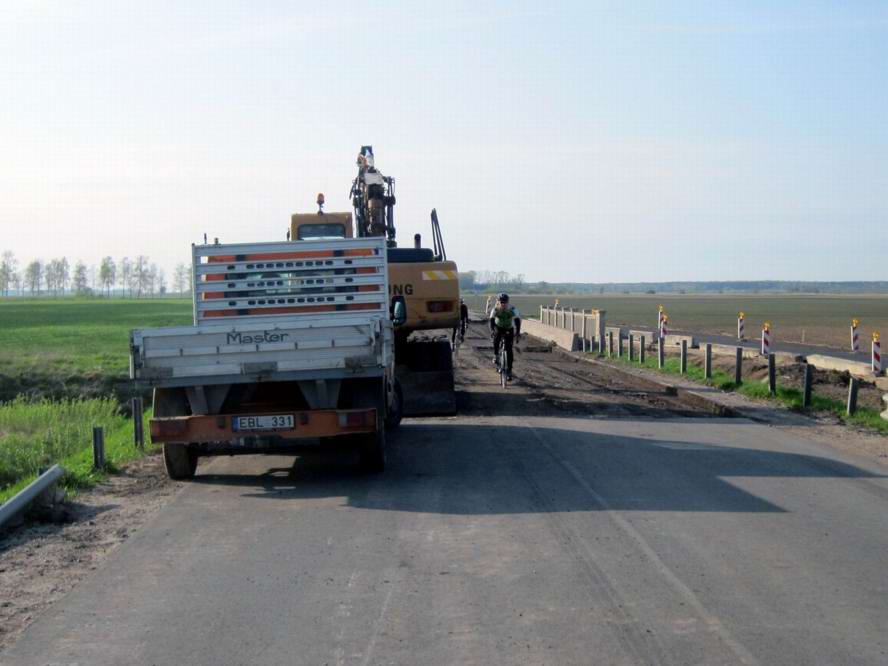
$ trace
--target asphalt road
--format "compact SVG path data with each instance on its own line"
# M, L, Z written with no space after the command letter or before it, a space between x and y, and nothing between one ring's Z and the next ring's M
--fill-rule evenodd
M45 614L0 659L3 664L607 664L888 664L888 482L881 468L838 453L790 432L741 420L669 415L670 405L626 386L609 392L581 382L566 410L565 386L552 398L521 355L515 371L527 378L502 394L480 352L462 351L461 417L408 421L390 439L389 467L381 477L361 477L349 463L334 458L240 457L201 462L199 477L109 558L103 567ZM623 412L597 409L590 397L628 406Z

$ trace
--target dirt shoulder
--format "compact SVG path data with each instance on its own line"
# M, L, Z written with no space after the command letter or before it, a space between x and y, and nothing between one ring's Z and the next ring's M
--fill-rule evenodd
M119 545L125 541L184 486L168 480L159 454L134 461L120 473L62 505L53 518L59 522L29 522L22 526L0 533L0 650L8 646L45 610L98 568L104 559Z
M888 436L844 422L827 412L805 414L792 410L778 402L756 400L737 393L720 391L676 375L666 375L643 368L633 367L603 359L587 359L590 364L607 367L626 375L641 377L666 386L681 387L701 394L708 400L715 401L742 417L748 417L771 426L789 430L807 439L888 466ZM815 376L815 391L839 399L847 390L847 374L830 371L816 371ZM778 385L794 385L802 371L797 363L783 363L778 366ZM747 380L759 380L768 372L766 364L745 363L744 375ZM875 406L875 388L865 384L869 402ZM714 367L719 367L720 358L714 357Z

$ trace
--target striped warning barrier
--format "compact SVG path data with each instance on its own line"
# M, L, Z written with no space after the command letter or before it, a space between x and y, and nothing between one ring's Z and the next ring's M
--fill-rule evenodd
M738 313L737 328L737 338L741 341L745 339L745 315L742 311Z
M423 280L458 280L458 275L457 271L447 270L431 270L431 271L422 271Z
M872 359L871 363L872 371L875 375L880 375L882 372L882 360L880 346L880 336L878 330L872 333Z
M851 324L851 352L859 352L859 336L858 327L860 323L858 319L852 319Z
M765 321L762 328L761 341L761 354L764 356L768 356L770 354L771 344L771 336L770 323Z

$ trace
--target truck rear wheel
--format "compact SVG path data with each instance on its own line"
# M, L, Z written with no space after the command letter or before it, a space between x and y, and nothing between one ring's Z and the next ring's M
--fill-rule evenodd
M385 429L381 427L376 433L370 433L360 436L359 443L359 465L362 471L366 473L380 473L384 471L386 459L385 452Z
M393 399L385 418L385 427L391 430L399 426L403 416L403 409L404 405L403 392L399 380L395 377L393 387Z
M171 479L178 480L189 480L193 478L195 474L197 465L197 454L189 450L187 445L178 443L163 443L163 454L164 464L168 475Z

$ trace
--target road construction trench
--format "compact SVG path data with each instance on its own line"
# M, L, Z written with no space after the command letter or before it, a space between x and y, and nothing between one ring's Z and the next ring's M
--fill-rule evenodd
M519 415L587 415L601 417L706 417L712 415L700 406L684 401L680 396L671 394L664 388L653 388L650 383L609 366L585 363L536 339L525 336L515 346L513 380L504 391L499 385L499 379L493 364L493 349L489 335L483 325L472 324L455 357L458 413L465 415Z

